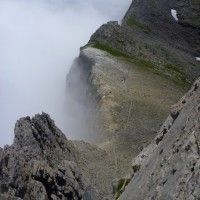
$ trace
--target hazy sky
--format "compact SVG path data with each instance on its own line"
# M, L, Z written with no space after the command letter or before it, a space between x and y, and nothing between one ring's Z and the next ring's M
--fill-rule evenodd
M79 55L79 47L87 43L92 33L102 24L110 20L119 20L122 18L130 4L131 0L71 0L0 0L0 146L12 143L14 135L14 127L16 120L27 115L32 116L43 111L49 113L61 130L66 131L64 125L65 107L64 100L65 78L74 58ZM68 135L69 139L72 136Z

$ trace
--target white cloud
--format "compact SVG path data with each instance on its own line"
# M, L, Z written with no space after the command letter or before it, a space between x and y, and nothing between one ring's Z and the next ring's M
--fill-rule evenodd
M11 143L13 139L13 131L16 120L21 117L28 115L33 115L42 111L49 113L61 129L64 129L64 121L65 111L64 98L65 78L74 58L79 54L79 47L87 43L91 34L102 24L108 21L122 18L130 3L130 0L121 2L113 0L100 1L96 0L79 0L75 1L69 0L0 0L0 95L0 120L0 146Z

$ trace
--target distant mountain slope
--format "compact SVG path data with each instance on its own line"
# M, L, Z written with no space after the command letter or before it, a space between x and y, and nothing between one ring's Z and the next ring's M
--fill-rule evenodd
M127 21L131 19L135 19L135 20L148 26L155 33L163 37L166 41L170 43L171 46L174 46L192 54L195 56L200 54L200 1L196 0L184 0L180 1L174 0L162 0L158 1L154 0L134 0L127 13L123 20L123 25L126 26ZM177 11L178 22L173 18L171 14L171 8Z
M169 77L183 84L186 84L195 80L200 74L200 63L194 58L200 56L200 15L199 17L200 9L199 1L175 1L171 0L169 1L163 0L159 1L151 0L134 0L124 18L121 26L116 22L110 22L98 29L92 36L88 45L108 51L110 49L120 52L122 56L128 56L132 58L137 62L142 63L147 67L154 68L157 72ZM176 9L179 20L177 22L173 17L171 13L171 9Z
M177 9L178 7L186 9L180 2L176 4L172 1L156 1L152 0L148 1L143 0L139 1L135 0L131 5L120 25L116 22L109 22L101 26L91 37L87 45L81 48L80 55L74 63L67 77L67 92L70 97L68 104L73 117L80 121L80 127L72 127L71 131L79 132L81 138L81 133L90 141L96 142L108 140L120 140L124 137L123 141L133 142L139 149L155 135L155 131L159 126L167 115L170 105L174 103L200 74L200 63L195 59L194 54L195 48L189 47L193 39L188 36L182 29L189 29L174 19L171 13L171 9ZM180 39L176 40L172 37L168 37L171 29L175 32L180 32ZM190 31L198 41L198 26L194 24L190 24L194 28ZM189 9L195 6L195 11L191 19L196 18L198 14L198 5L191 3ZM77 107L79 111L76 118Z

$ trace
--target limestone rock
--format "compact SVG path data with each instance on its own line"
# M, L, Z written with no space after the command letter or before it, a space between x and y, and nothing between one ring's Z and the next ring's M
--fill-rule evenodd
M133 160L132 165L133 167L140 166L134 175L129 185L127 186L125 191L119 199L122 200L130 200L134 199L141 200L151 200L149 199L165 200L174 199L172 200L189 199L200 199L200 149L200 131L199 127L200 117L200 77L194 84L188 93L178 102L178 106L174 106L172 111L174 114L174 107L178 107L177 113L175 118L170 115L167 119L153 142L146 148Z
M22 118L17 121L15 128L15 137L14 142L11 146L7 146L3 149L0 149L0 183L1 191L0 195L2 199L9 199L18 200L23 199L27 200L34 199L46 200L53 199L51 200L68 199L75 200L82 199L84 194L84 190L86 186L78 167L76 163L77 156L78 156L71 142L67 140L64 134L56 127L54 123L47 114L43 113L42 115L37 115L31 119L30 117ZM87 192L87 196L91 198L90 193Z

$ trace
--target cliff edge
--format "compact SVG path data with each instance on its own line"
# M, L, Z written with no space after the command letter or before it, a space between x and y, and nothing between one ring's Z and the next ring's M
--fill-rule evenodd
M64 199L73 200L109 200L113 199L128 200L158 199L156 200L183 199L199 200L200 196L200 139L199 135L200 113L200 79L197 80L187 94L176 104L170 108L188 89L196 78L200 76L200 62L194 57L200 57L200 28L200 23L199 19L200 5L197 0L184 1L166 0L134 0L121 23L115 22L109 22L101 26L91 37L87 45L80 48L80 55L74 61L66 80L66 91L68 95L66 105L71 121L65 121L70 131L86 141L69 141L65 136L56 126L48 114L43 113L32 118L26 117L18 120L15 127L15 136L13 144L0 149L0 199L7 200L27 200L31 199L52 200ZM162 122L169 115L163 126ZM129 162L133 159L132 168Z

